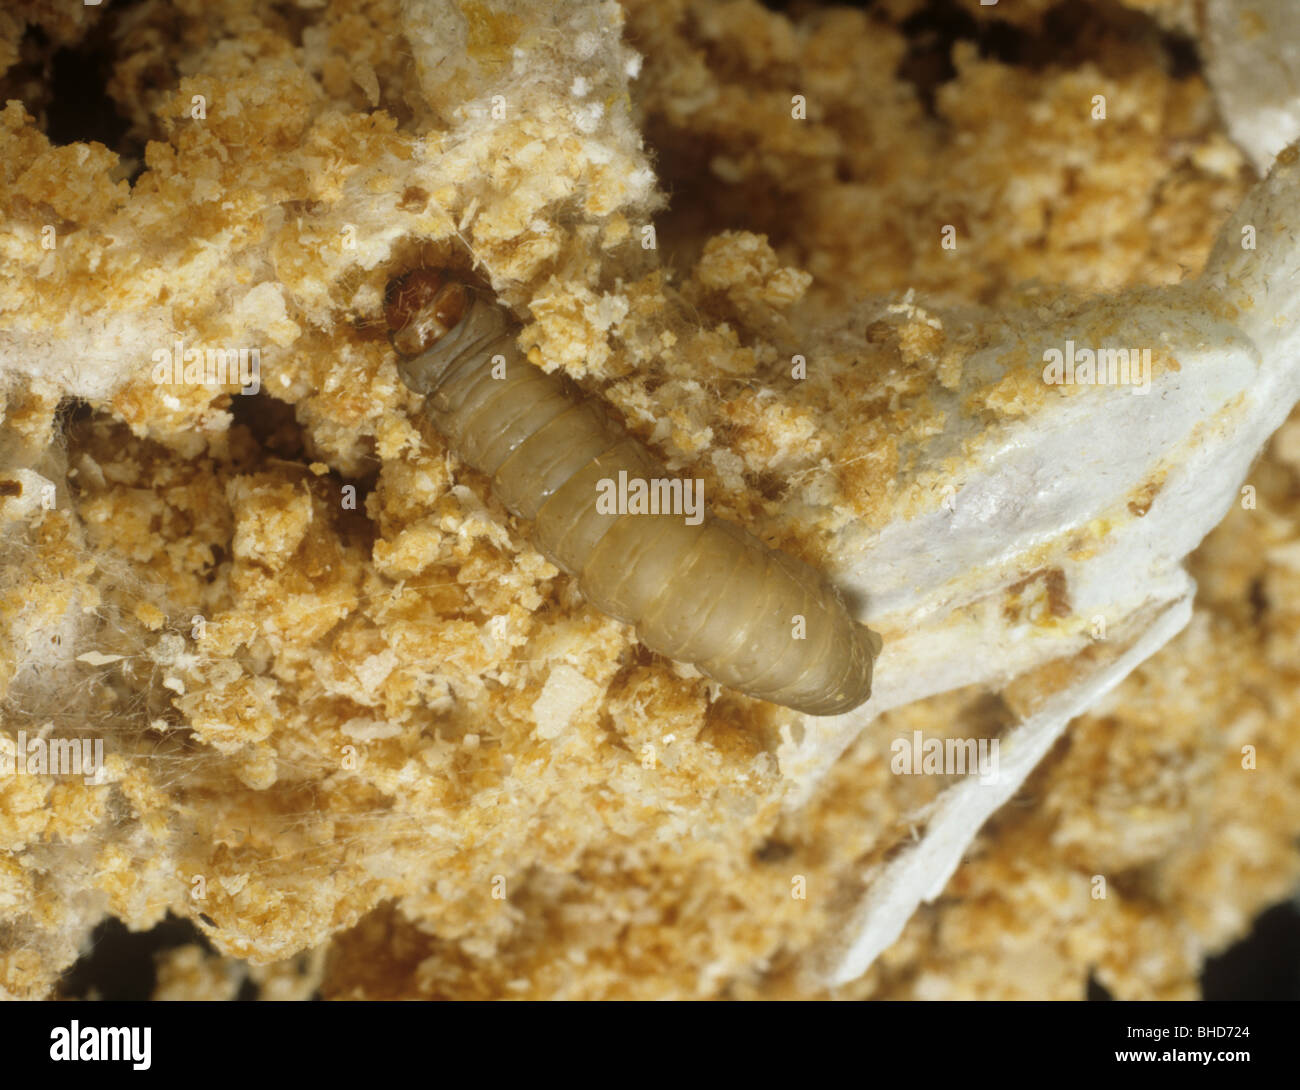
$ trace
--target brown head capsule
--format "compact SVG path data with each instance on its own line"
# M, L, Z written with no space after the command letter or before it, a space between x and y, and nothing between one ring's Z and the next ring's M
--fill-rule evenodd
M687 520L656 505L650 511L611 511L596 499L614 480L643 482L666 499L685 490L647 448L612 421L594 400L577 398L558 376L546 374L523 359L515 343L517 328L508 311L483 294L431 270L415 270L390 284L385 310L403 381L426 398L424 411L464 462L491 477L494 494L510 511L533 522L532 542L557 566L576 577L582 593L594 607L636 627L638 638L655 652L693 664L712 679L748 694L818 716L848 712L868 699L880 638L854 619L837 591L813 568L765 545L739 528L700 510Z
M390 340L398 354L412 359L426 351L460 321L464 314L468 300L467 289L461 281L446 277L436 269L417 268L390 281L385 292L384 309Z

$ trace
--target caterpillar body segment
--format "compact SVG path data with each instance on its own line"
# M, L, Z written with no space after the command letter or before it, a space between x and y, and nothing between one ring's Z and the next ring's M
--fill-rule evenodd
M746 694L813 715L840 715L867 701L880 637L852 619L839 593L812 568L705 511L694 526L678 514L608 514L596 508L600 482L620 479L658 481L672 476L653 454L607 415L595 401L575 396L562 379L528 364L516 346L517 325L506 310L459 282L421 268L390 283L385 310L403 381L425 397L425 413L465 463L490 477L494 493L511 512L534 521L533 544L558 567L577 578L582 595L596 608L636 628L639 639L658 654L691 663L712 679Z

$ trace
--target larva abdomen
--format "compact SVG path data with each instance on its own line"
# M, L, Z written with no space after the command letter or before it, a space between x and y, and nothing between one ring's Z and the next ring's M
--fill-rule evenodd
M437 319L406 317L391 300L408 303L401 280L390 291L390 320L404 381L423 395L432 422L466 463L491 477L494 492L511 512L534 521L533 543L558 567L577 578L582 593L593 606L635 627L642 642L661 655L695 664L706 675L741 692L814 715L842 714L868 699L879 637L852 619L838 593L814 570L709 513L692 526L681 515L607 514L597 510L598 483L604 480L662 480L671 476L659 461L590 400L572 396L562 380L527 364L515 345L515 330L507 312L454 281L445 284L420 270L431 282L416 287L435 298L418 301L420 307L437 309ZM419 338L400 339L408 325L421 331Z

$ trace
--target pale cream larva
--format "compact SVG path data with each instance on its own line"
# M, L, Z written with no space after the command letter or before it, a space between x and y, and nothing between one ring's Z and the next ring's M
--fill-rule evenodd
M603 513L597 502L602 480L662 480L671 476L655 457L590 399L577 396L560 377L546 374L523 359L516 345L517 326L507 310L459 280L419 268L390 282L384 308L403 381L422 396L431 421L465 462L490 477L495 494L510 511L534 522L533 544L558 567L577 578L580 590L591 605L634 627L640 640L656 653L692 664L712 679L748 695L818 716L842 714L867 701L880 637L852 618L839 594L817 571L709 513L692 526L682 514Z

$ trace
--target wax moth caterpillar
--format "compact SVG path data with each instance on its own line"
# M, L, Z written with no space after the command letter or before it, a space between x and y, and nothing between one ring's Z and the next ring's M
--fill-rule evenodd
M461 459L490 478L495 495L513 513L534 523L532 542L550 561L577 579L582 595L596 608L634 627L640 640L656 653L695 665L705 675L742 693L820 717L848 712L868 700L880 637L853 619L838 591L810 566L766 545L735 525L706 513L692 524L679 513L611 513L597 501L610 480L663 481L672 477L643 443L631 436L595 401L571 390L565 380L527 363L515 344L518 326L509 311L459 278L421 267L390 281L385 299L385 317L404 383L425 397L425 413Z

